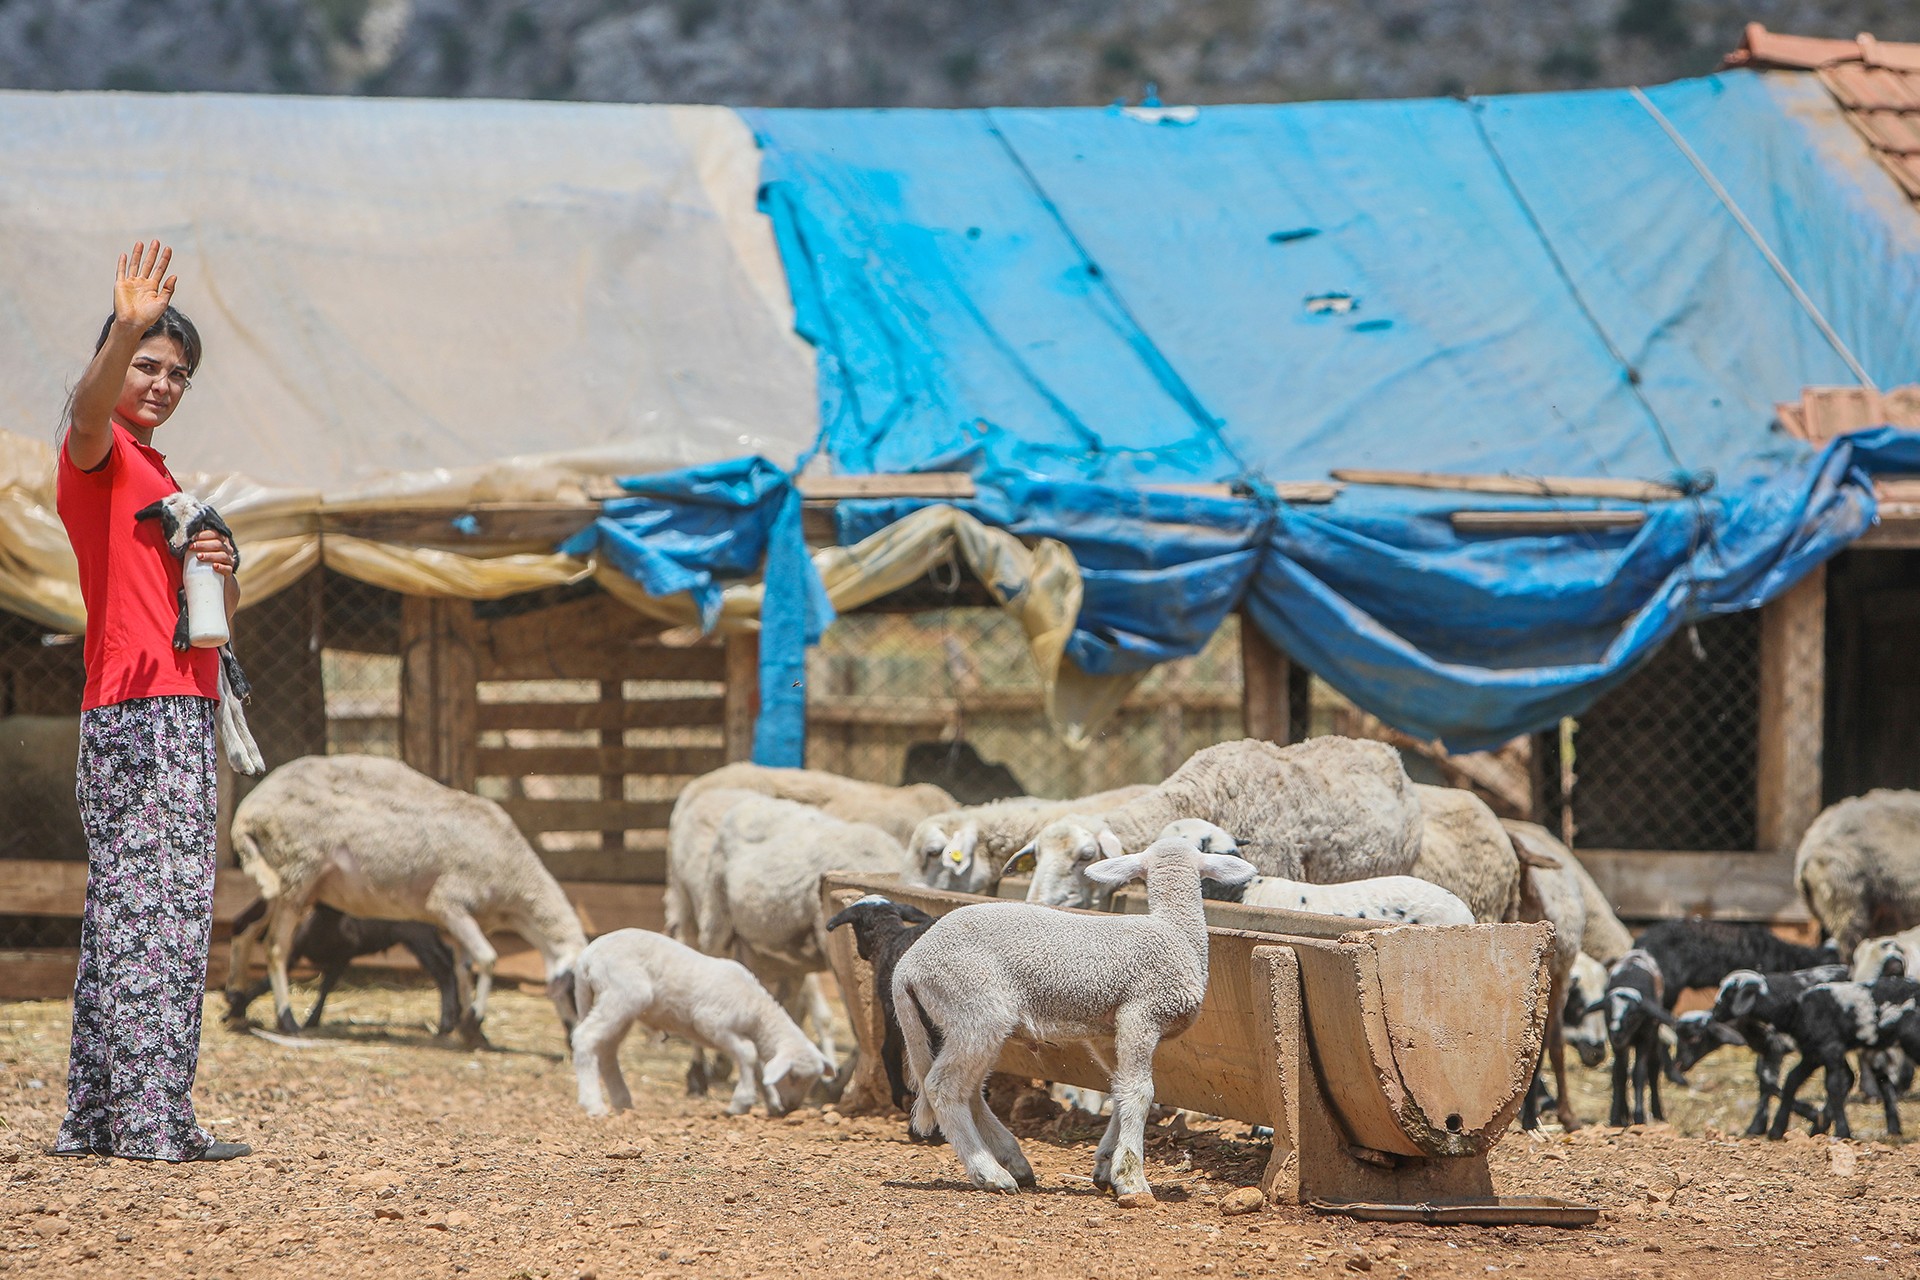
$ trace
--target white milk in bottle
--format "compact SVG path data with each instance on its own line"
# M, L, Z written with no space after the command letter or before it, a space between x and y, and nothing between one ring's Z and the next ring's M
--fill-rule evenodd
M230 640L225 605L225 589L221 573L189 551L182 566L187 605L190 644L197 648L218 647Z

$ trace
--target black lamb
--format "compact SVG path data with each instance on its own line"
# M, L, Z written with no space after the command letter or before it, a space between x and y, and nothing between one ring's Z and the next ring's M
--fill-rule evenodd
M1665 1052L1659 1033L1661 1026L1672 1026L1675 1020L1663 1001L1666 985L1658 962L1644 950L1636 948L1625 953L1610 970L1606 992L1587 1012L1604 1012L1609 1043L1613 1053L1611 1124L1618 1128L1647 1123L1647 1093L1651 1094L1651 1110L1655 1120L1665 1120L1658 1084ZM1630 1075L1634 1093L1630 1119L1626 1097Z
M1678 1049L1674 1066L1680 1076L1722 1044L1744 1045L1754 1051L1759 1103L1744 1136L1755 1137L1766 1132L1773 1100L1781 1095L1782 1065L1793 1043L1773 1028L1775 1021L1804 991L1822 983L1846 979L1845 966L1831 965L1793 972L1765 974L1738 969L1721 982L1712 1009L1680 1016L1675 1027ZM1810 1105L1795 1103L1794 1111L1813 1122L1815 1133L1824 1131L1825 1115Z
M1829 948L1800 946L1781 939L1764 925L1692 918L1659 922L1637 938L1635 946L1651 955L1658 964L1667 989L1662 1004L1670 1011L1685 988L1716 988L1727 975L1739 969L1765 973L1781 973L1804 970L1838 962L1840 958Z
M295 932L289 966L303 958L312 962L322 975L319 992L303 1026L311 1028L319 1023L326 999L354 958L401 945L409 949L438 987L442 1001L438 1035L450 1035L460 1020L454 957L433 926L421 922L358 918L323 904L316 906ZM269 980L262 978L243 990L229 985L226 991L229 1022L243 1023L250 1004L270 988ZM236 933L255 923L266 911L265 899L258 899L237 917L232 926ZM235 975L228 980L237 982L243 975Z
M1815 1070L1824 1070L1827 1095L1826 1112L1836 1138L1852 1137L1844 1106L1854 1084L1854 1073L1848 1061L1849 1052L1898 1046L1911 1057L1920 1058L1920 982L1904 977L1885 977L1870 985L1852 982L1836 982L1817 985L1805 991L1775 1025L1793 1041L1801 1057L1781 1085L1782 1103L1767 1134L1770 1139L1782 1138L1790 1121L1794 1097ZM1902 1132L1892 1085L1881 1081L1880 1090L1889 1137ZM1875 1070L1872 1057L1862 1054L1869 1071Z
M901 957L933 924L933 916L911 904L897 903L878 895L868 895L848 905L826 922L828 931L851 923L859 956L871 964L885 1029L882 1053L893 1105L904 1112L910 1107L913 1095L907 1086L903 1060L904 1046L892 997L893 970Z

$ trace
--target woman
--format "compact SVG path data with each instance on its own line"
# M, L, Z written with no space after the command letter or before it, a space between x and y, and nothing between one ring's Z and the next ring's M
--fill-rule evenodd
M89 846L89 879L74 1000L67 1112L54 1153L174 1161L233 1158L250 1152L244 1144L217 1142L194 1122L191 1093L196 1070L215 869L217 650L172 648L183 566L166 546L157 520L135 521L134 512L179 488L151 437L176 409L201 358L200 338L191 323L170 305L177 278L165 275L172 253L156 240L120 257L112 312L73 396L58 463L57 507L76 556L87 618L77 795ZM238 600L235 549L215 532L203 532L187 550L225 576L228 617Z

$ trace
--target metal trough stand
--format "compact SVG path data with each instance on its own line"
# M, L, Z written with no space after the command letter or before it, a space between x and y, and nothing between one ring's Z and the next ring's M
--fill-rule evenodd
M1261 1185L1270 1201L1298 1203L1481 1201L1494 1196L1487 1156L1517 1113L1538 1062L1547 1009L1550 925L1537 924L1407 927L1226 903L1208 903L1210 984L1200 1016L1182 1036L1161 1043L1154 1068L1156 1098L1165 1104L1273 1128L1273 1151ZM891 1108L879 1051L883 1033L869 965L859 960L850 928L829 937L829 957L862 1051L842 1106L854 1110ZM1011 1041L997 1064L1005 1072L1105 1090L1107 1072L1081 1046ZM902 885L895 877L834 874L823 880L822 893L829 914L868 892L917 905L936 915L989 899ZM1136 891L1119 894L1119 910L1145 911L1144 898Z

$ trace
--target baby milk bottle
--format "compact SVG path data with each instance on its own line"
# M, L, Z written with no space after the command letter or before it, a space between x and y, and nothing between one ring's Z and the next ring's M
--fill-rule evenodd
M195 648L218 647L230 640L225 605L225 589L221 573L189 550L183 566L183 577L187 603L189 642Z

